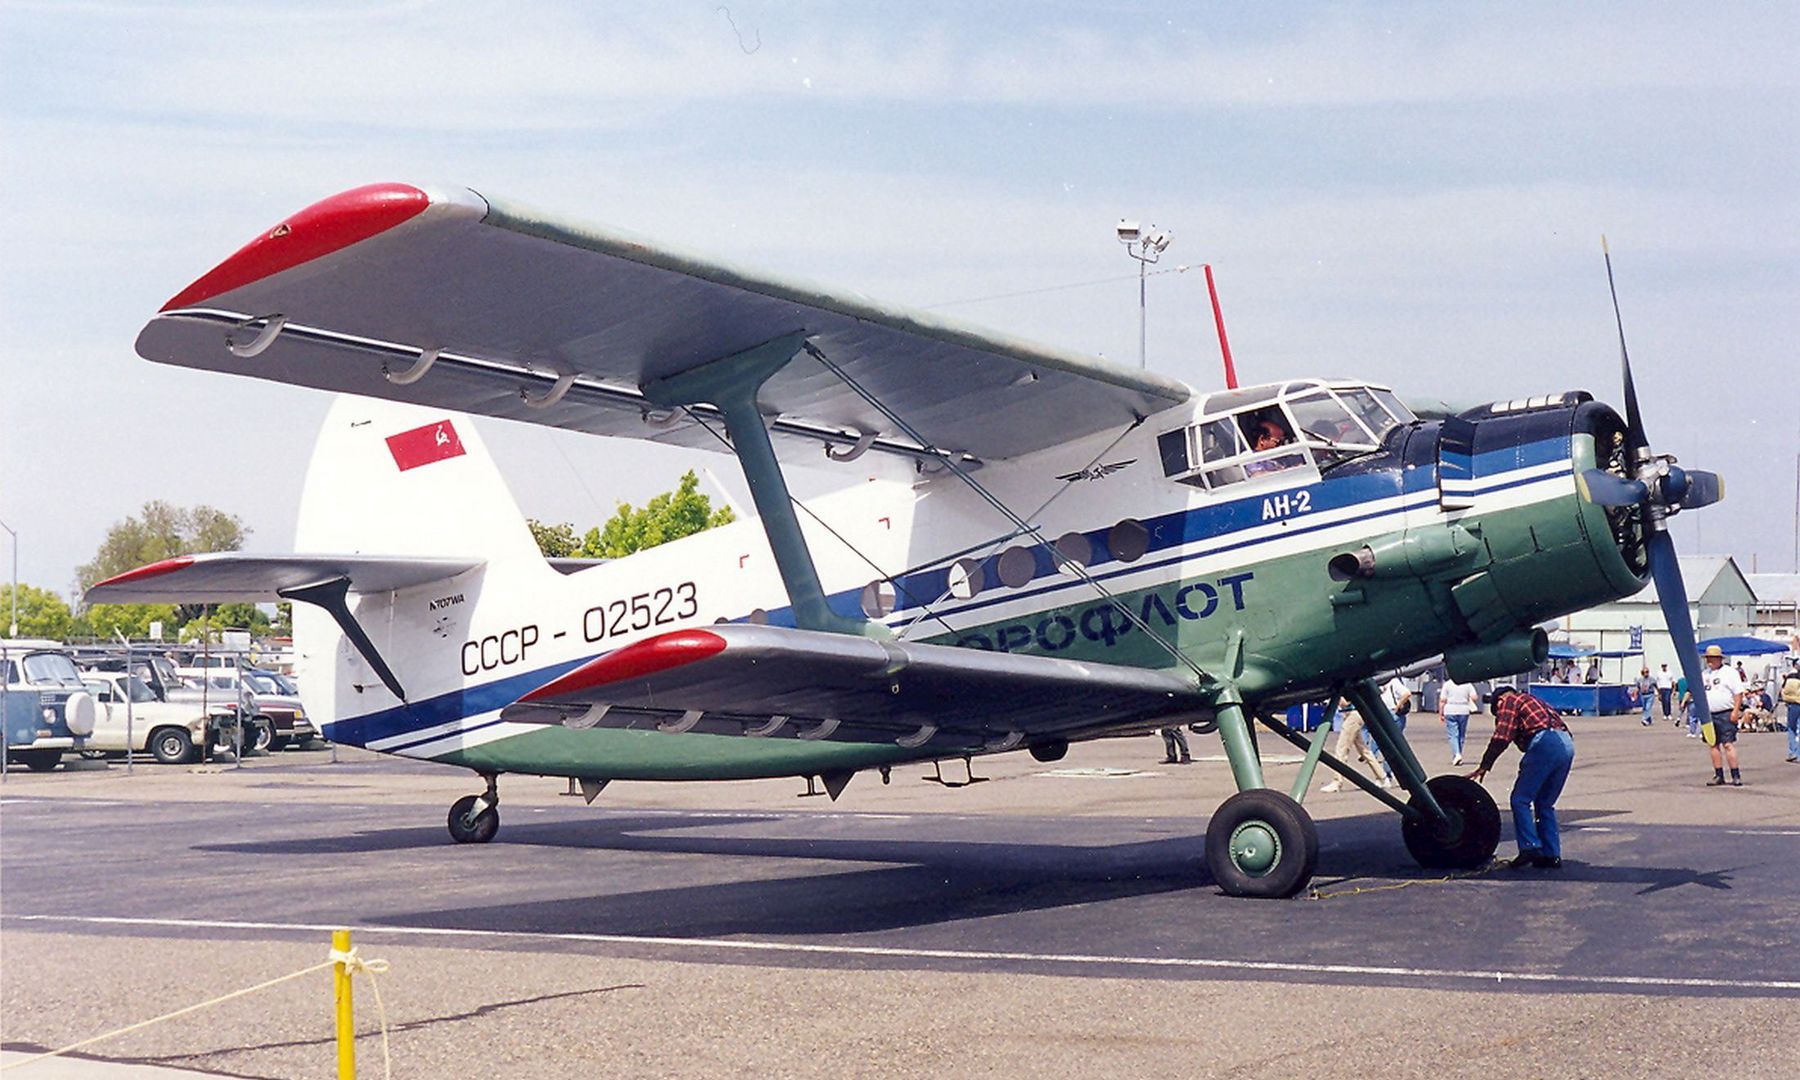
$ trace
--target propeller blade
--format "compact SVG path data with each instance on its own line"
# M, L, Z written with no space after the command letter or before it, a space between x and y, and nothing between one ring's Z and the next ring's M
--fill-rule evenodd
M1703 734L1708 745L1714 744L1715 735L1706 706L1704 667L1700 659L1686 593L1672 539L1666 530L1658 529L1650 534L1648 545L1649 564L1664 619L1686 680L1693 707L1701 710Z
M1609 249L1603 234L1602 238L1603 252L1621 351L1622 378L1630 458L1634 468L1638 450L1648 445L1644 430L1630 365L1612 267Z
M1688 491L1681 501L1682 509L1693 509L1710 505L1719 501L1724 497L1724 483L1722 477L1714 472L1699 470L1687 470Z
M1577 483L1583 498L1591 503L1602 506L1624 506L1635 505L1643 501L1648 491L1647 486L1640 480L1626 480L1602 469L1588 469L1577 474Z

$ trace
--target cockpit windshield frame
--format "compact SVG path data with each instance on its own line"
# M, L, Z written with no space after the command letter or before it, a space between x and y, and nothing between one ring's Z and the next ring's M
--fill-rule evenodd
M1416 422L1416 416L1385 386L1351 381L1309 379L1213 393L1204 398L1193 422L1159 436L1159 448L1166 478L1211 491L1244 482L1290 477L1281 474L1303 467L1320 473L1343 461L1375 451L1392 428Z

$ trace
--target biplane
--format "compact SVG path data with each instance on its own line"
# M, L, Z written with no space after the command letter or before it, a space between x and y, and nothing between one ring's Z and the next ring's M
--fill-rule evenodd
M474 770L486 787L455 802L447 824L457 842L489 841L498 830L500 773L572 777L590 800L610 781L798 777L836 797L858 772L1020 751L1049 763L1079 741L1182 724L1216 726L1238 791L1211 814L1204 858L1218 885L1235 896L1290 896L1316 872L1318 834L1301 801L1320 765L1399 812L1406 849L1430 868L1484 865L1500 840L1500 813L1479 785L1458 776L1426 777L1372 677L1435 654L1464 683L1527 671L1546 658L1544 621L1637 591L1652 577L1694 680L1692 629L1665 519L1720 497L1720 482L1649 449L1625 358L1624 416L1581 390L1420 415L1386 385L1318 377L1203 393L1171 378L670 248L624 232L566 221L466 190L382 183L328 198L279 223L175 296L142 330L136 349L148 360L338 391L306 476L294 555L203 554L147 565L94 586L92 600L295 601L294 637L308 710L335 741ZM469 415L728 452L742 467L758 516L598 565L543 558ZM1306 700L1353 703L1398 777L1404 801L1324 751L1324 734L1290 731L1281 711ZM843 474L843 490L801 503L789 494L783 465L811 463ZM1259 746L1283 739L1306 751L1290 791L1269 786Z

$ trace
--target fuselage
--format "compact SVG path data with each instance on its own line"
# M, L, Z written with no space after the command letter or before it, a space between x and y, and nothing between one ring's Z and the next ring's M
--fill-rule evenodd
M1616 468L1617 416L1581 395L1423 422L1389 404L1388 423L1367 420L1344 442L1304 435L1290 454L1217 444L1255 416L1279 415L1298 433L1324 401L1351 400L1356 385L1303 382L1205 396L1117 431L981 468L974 475L985 495L948 471L924 475L860 461L833 465L858 481L839 493L807 502L800 522L831 607L844 616L873 619L906 640L1216 674L1235 656L1232 682L1254 709L1323 696L1342 683L1430 655L1500 649L1538 622L1636 591L1644 583L1639 523L1584 500L1575 479L1584 468ZM758 522L749 519L565 575L533 555L497 557L459 579L360 600L356 615L410 690L405 705L385 693L320 612L295 612L304 686L330 737L384 751L490 770L608 778L697 779L810 774L981 752L949 735L906 749L891 743L781 740L597 727L581 730L501 720L498 711L541 684L599 655L665 631L726 621L794 622L782 583ZM1036 528L1023 536L987 499L992 495Z

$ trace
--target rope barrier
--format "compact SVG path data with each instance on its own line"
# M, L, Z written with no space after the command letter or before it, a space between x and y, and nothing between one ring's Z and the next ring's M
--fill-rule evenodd
M380 959L363 960L353 947L345 953L333 948L327 961L161 1015L0 1066L0 1071L16 1070L48 1059L62 1056L79 1049L181 1017L329 969L341 963L348 975L366 974L375 993L383 1043L384 1074L391 1077L391 1062L388 1043L388 1028L384 1007L375 975L389 971L388 961Z
M357 948L353 947L346 951L333 948L330 953L330 964L342 963L346 977L353 977L358 974L367 974L371 988L375 995L382 1039L384 1066L384 1077L391 1077L391 1061L387 1020L378 982L374 975L388 972L390 965L385 959L374 959L364 960L360 957Z
M1450 874L1442 877L1408 880L1382 885L1364 886L1328 891L1312 890L1308 899L1321 900L1386 891L1392 891L1415 886L1443 884L1487 875L1497 868L1506 864L1501 860L1496 860L1478 869Z

